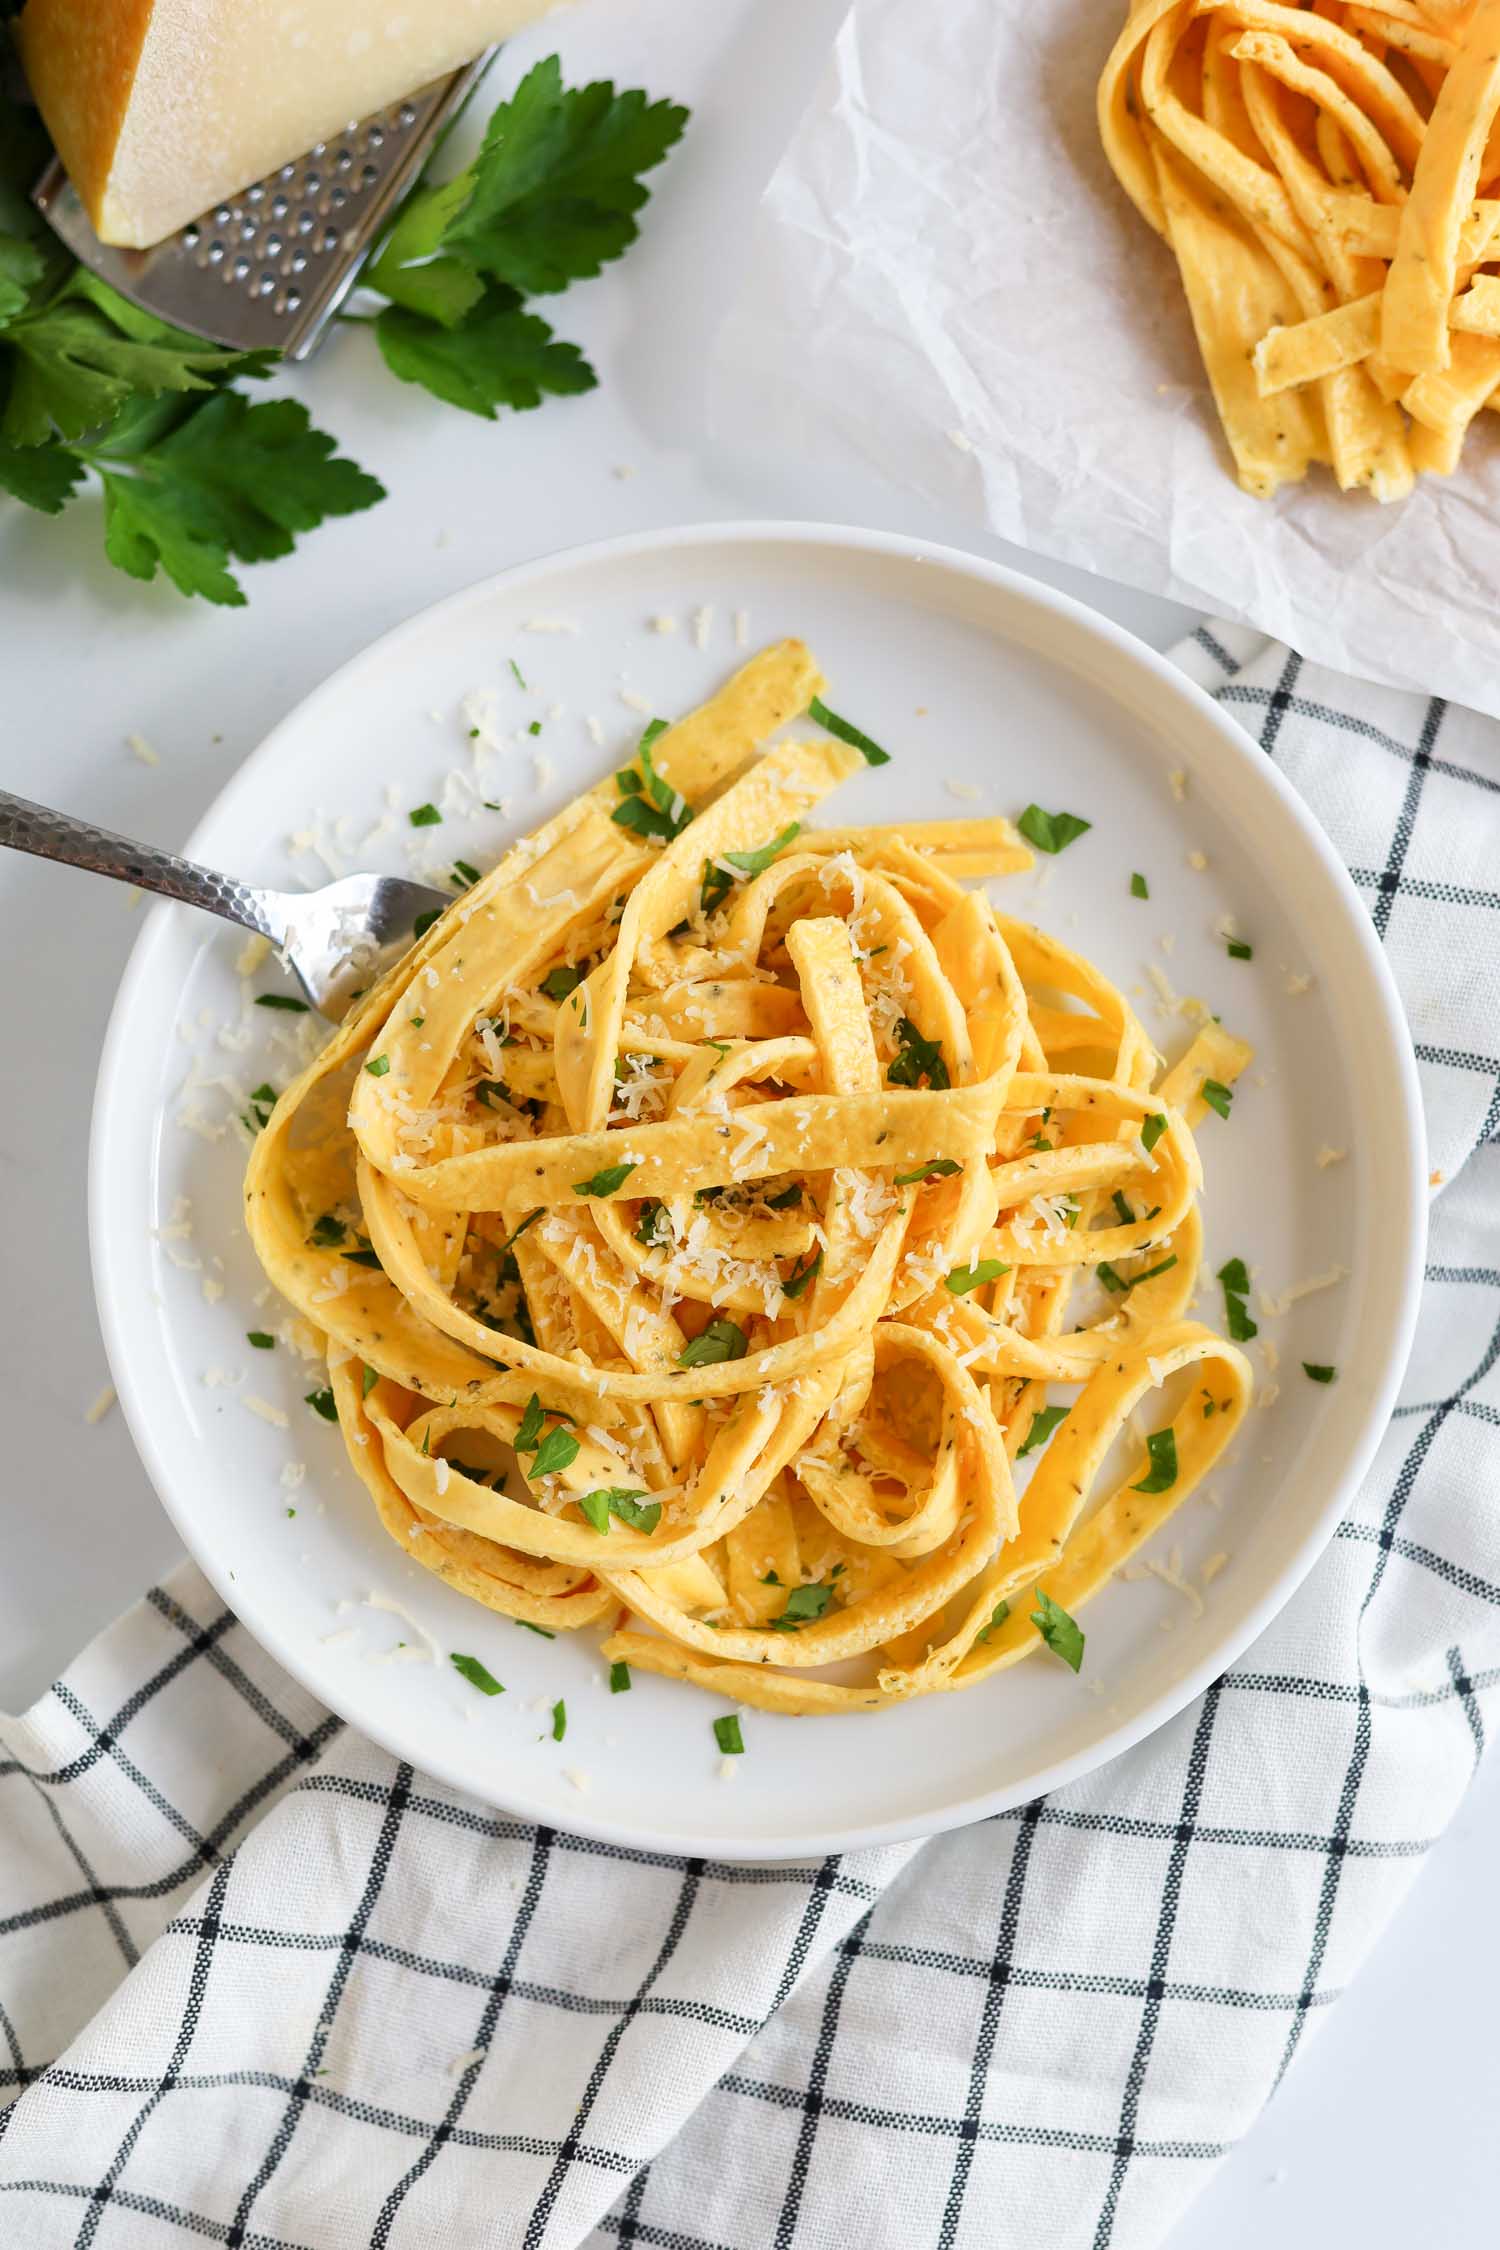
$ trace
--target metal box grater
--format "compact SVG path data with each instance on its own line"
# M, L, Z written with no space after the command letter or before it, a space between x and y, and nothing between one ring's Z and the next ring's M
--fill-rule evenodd
M456 116L497 50L492 47L466 68L428 86L295 159L149 250L122 249L101 244L62 166L54 159L34 191L34 202L74 256L122 295L161 320L239 350L274 349L293 361L308 357L353 284L389 211L414 181L438 134Z

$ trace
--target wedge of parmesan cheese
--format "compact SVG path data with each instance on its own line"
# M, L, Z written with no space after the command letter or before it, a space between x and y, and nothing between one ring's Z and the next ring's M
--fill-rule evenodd
M433 79L445 75L545 11L551 0L418 0L372 8L368 0L28 0L15 27L30 86L68 173L104 243L146 248L276 168Z

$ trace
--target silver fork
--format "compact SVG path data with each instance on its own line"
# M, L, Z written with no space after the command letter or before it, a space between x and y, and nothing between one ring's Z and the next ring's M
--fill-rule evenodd
M355 997L385 964L381 957L409 945L418 926L453 902L453 896L403 878L364 873L347 876L309 893L289 893L248 885L224 874L0 790L0 845L86 869L203 909L267 937L286 960L314 1008L333 1021L339 1020Z

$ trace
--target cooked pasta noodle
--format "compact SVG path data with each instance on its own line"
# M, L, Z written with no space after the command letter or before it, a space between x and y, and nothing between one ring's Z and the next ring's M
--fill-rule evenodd
M1073 1628L1071 1615L1196 1486L1231 1438L1250 1396L1244 1356L1185 1315L1199 1266L1199 1163L1190 1121L1205 1081L1221 1098L1249 1051L1210 1024L1162 1085L1159 1059L1124 996L1086 961L958 881L1024 869L1031 853L1003 819L820 830L809 816L874 747L846 726L770 739L813 706L824 683L805 647L789 641L756 656L699 712L646 738L633 766L577 799L466 891L362 1000L277 1103L248 1166L246 1218L268 1276L325 1340L342 1437L386 1529L412 1558L479 1602L546 1631L606 1625L604 1654L778 1711L852 1712L970 1684ZM1082 1386L1043 1451L1049 1385ZM1148 1446L1114 1444L1165 1386ZM1036 1463L1019 1498L1012 1463L1026 1450Z
M1123 189L1175 255L1203 360L1240 486L1262 498L1327 462L1340 489L1364 488L1383 503L1405 498L1419 473L1450 475L1481 409L1500 408L1500 278L1493 273L1500 230L1500 0L1143 0L1133 0L1097 88L1101 145Z

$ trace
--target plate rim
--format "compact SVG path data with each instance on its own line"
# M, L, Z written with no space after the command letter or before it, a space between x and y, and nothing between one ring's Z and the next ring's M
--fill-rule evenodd
M416 1750L393 1726L371 1724L327 1695L326 1681L310 1677L299 1646L252 1597L247 1605L224 1560L200 1547L191 1513L158 1447L136 1371L127 1305L112 1285L112 1241L106 1214L110 1135L104 1125L128 1084L126 1027L175 914L170 901L153 904L130 952L111 1007L95 1082L88 1151L87 1220L92 1284L109 1367L127 1426L152 1488L194 1563L251 1636L306 1691L388 1754L495 1809L618 1847L739 1864L775 1864L940 1835L1050 1794L1103 1767L1168 1724L1233 1663L1287 1605L1326 1550L1384 1435L1416 1334L1427 1234L1425 1122L1415 1055L1393 971L1347 869L1306 803L1271 759L1257 760L1253 738L1167 656L1078 599L1003 563L931 539L834 522L750 518L680 524L544 551L430 602L356 650L293 704L240 763L197 820L182 849L191 858L201 835L277 756L283 737L338 697L349 674L423 633L436 618L493 596L503 598L558 570L657 556L697 545L847 548L908 563L934 562L1082 633L1157 694L1185 705L1260 786L1268 787L1337 892L1379 1014L1378 1028L1392 1060L1394 1169L1406 1184L1398 1244L1399 1296L1393 1308L1384 1359L1337 1478L1332 1478L1292 1552L1263 1591L1205 1654L1128 1718L1116 1722L1091 1743L1016 1780L930 1812L826 1830L752 1839L687 1830L680 1834L591 1814L585 1803L560 1820L555 1804L530 1800L524 1784L501 1795L481 1786L435 1741Z

